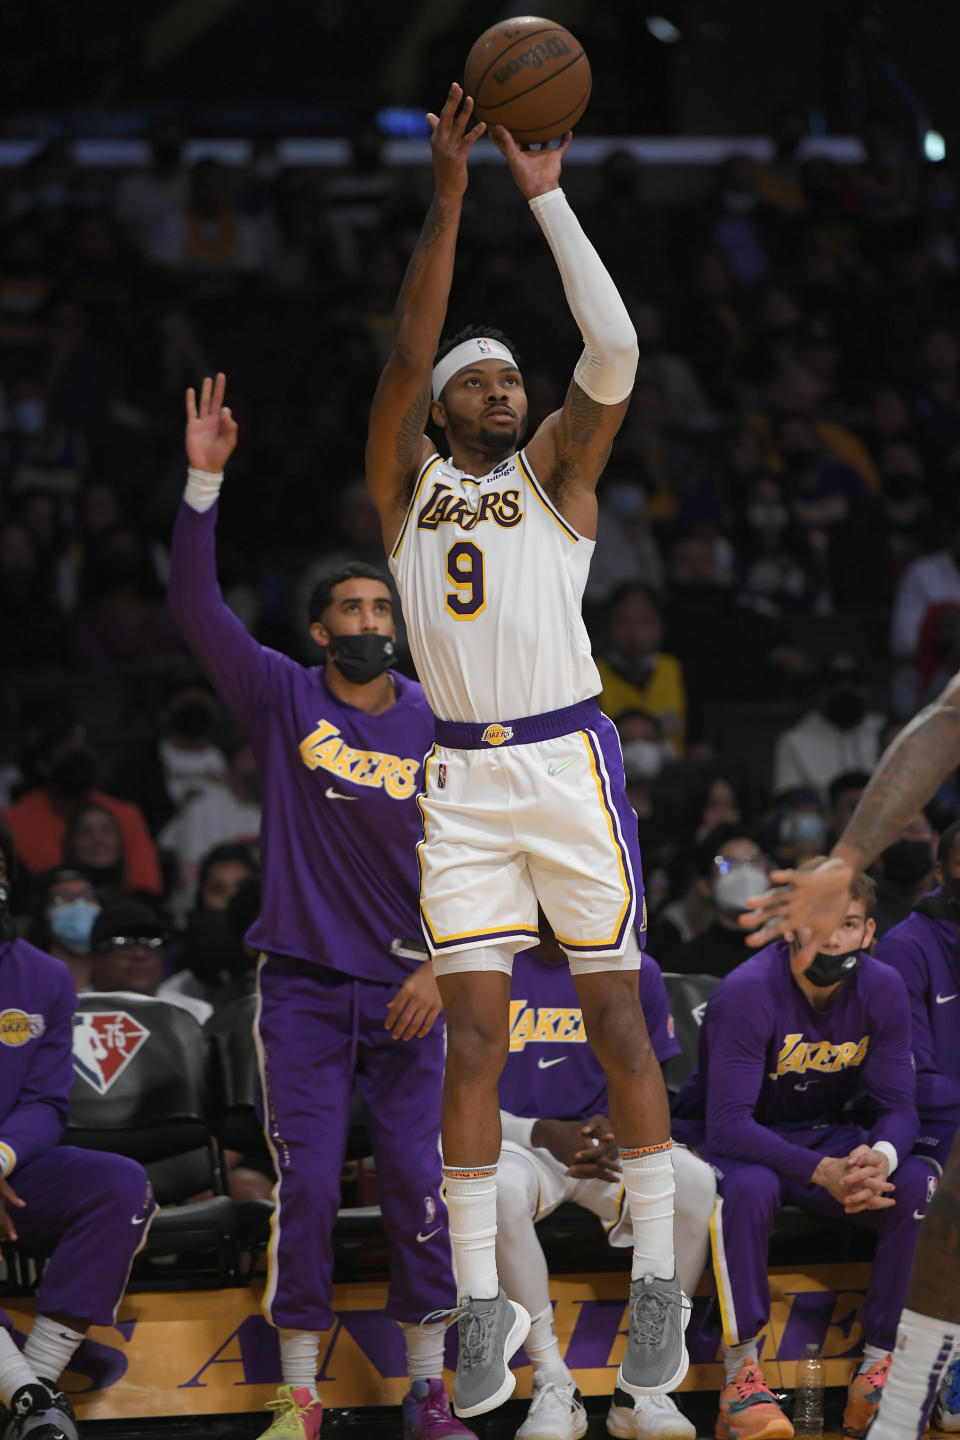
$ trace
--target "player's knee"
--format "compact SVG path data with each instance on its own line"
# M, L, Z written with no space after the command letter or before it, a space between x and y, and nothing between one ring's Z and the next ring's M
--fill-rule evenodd
M881 1218L895 1224L904 1221L924 1218L938 1188L938 1181L933 1169L917 1156L908 1156L891 1177L896 1188L892 1192L895 1203L892 1208L879 1212Z
M152 1207L153 1191L148 1175L140 1163L127 1157L111 1154L97 1156L102 1163L98 1177L98 1186L103 1206L126 1222L149 1211Z
M497 1174L497 1213L498 1235L508 1235L518 1228L524 1229L537 1213L537 1182L530 1167L523 1159L505 1151L500 1157Z
M649 1065L656 1062L645 1028L638 1031L637 1015L632 1011L612 1001L595 1008L587 1025L588 1039L601 1063L608 1072L613 1069L639 1074Z
M687 1151L675 1146L672 1151L676 1179L675 1202L676 1212L698 1227L708 1225L713 1211L716 1195L716 1180L712 1169L704 1162Z
M503 1016L488 1017L461 1012L454 1017L447 1015L447 1054L445 1080L447 1084L460 1084L475 1080L496 1081L505 1065L508 1052L509 1032Z
M724 1205L739 1209L745 1207L750 1214L756 1215L769 1214L771 1218L780 1204L780 1179L775 1171L760 1165L750 1165L724 1175L720 1189Z

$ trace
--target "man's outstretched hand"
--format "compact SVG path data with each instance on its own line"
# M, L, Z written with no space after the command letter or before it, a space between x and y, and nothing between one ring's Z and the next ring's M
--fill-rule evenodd
M493 142L507 160L512 177L523 195L529 200L559 186L563 158L572 140L572 132L568 131L554 148L549 144L536 151L519 146L510 132L502 125L491 126L489 133Z
M221 473L236 445L238 428L230 409L223 405L226 382L225 373L219 372L214 379L204 377L198 407L195 389L191 386L186 392L186 448L189 465L195 469L211 473Z
M752 932L747 938L748 945L758 949L779 937L796 938L800 944L799 959L809 965L820 947L843 922L846 914L854 872L848 862L832 857L813 871L788 870L774 871L771 876L774 888L747 902L748 909L738 917L741 925Z

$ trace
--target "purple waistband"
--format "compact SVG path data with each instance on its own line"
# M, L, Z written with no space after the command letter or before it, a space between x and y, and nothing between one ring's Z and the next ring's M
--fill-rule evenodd
M474 723L436 720L435 741L440 746L453 749L485 749L528 744L560 737L597 724L602 713L595 697L561 709L503 722Z

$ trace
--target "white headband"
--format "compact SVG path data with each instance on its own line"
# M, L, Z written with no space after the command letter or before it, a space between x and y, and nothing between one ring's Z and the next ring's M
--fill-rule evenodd
M444 388L455 373L480 360L498 358L517 369L516 361L508 348L497 340L486 337L475 337L462 342L445 355L435 366L433 371L432 392L434 400L439 399Z

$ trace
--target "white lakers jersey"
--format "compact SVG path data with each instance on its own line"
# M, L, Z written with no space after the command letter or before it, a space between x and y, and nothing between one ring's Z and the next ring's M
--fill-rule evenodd
M581 601L595 544L574 531L550 502L521 450L477 480L435 454L423 467L390 561L402 601L411 652L429 703L439 719L468 722L516 719L569 706L598 694L602 687L581 613Z

